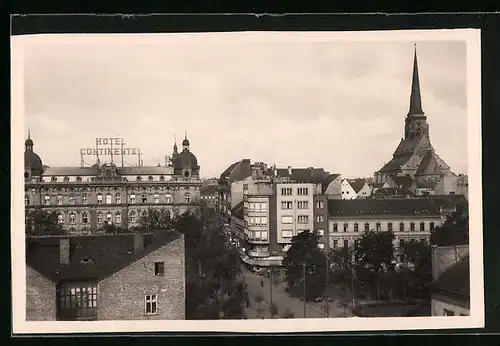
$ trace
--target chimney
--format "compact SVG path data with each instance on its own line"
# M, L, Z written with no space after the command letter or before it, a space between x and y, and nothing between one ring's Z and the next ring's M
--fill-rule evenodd
M144 236L142 232L135 232L134 235L134 253L138 253L142 251L144 247Z
M61 238L60 241L60 264L68 264L70 260L70 243L69 238Z
M292 167L290 166L288 166L288 175L290 175L291 177L292 173Z

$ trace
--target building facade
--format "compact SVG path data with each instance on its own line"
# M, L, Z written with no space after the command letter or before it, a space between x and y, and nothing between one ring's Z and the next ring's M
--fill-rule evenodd
M395 235L394 244L396 248L406 242L416 242L420 241L429 242L431 233L435 228L441 225L443 221L439 204L435 201L424 199L403 199L399 200L367 199L359 199L355 200L328 200L328 214L329 244L331 248L348 247L354 246L363 232L372 231L380 232L385 231L391 231Z
M184 237L175 231L157 231L152 234L139 233L122 235L36 238L27 240L26 317L27 321L72 320L149 320L184 319L185 308Z
M218 188L217 184L209 183L211 184L202 185L200 188L200 198L202 203L206 206L215 209L217 209L219 204L219 197Z
M25 198L26 216L32 209L54 210L59 212L59 223L73 235L99 233L105 224L112 224L124 229L130 229L139 225L141 217L147 216L149 209L164 210L171 217L199 207L201 181L199 175L199 166L196 158L190 150L189 139L184 138L182 152L178 153L176 144L170 162L163 166L154 166L120 167L112 163L106 164L97 163L91 167L43 167L41 159L33 150L33 141L29 137L25 144Z

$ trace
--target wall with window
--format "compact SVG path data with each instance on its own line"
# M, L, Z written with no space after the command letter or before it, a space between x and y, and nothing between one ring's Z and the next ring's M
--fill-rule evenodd
M328 199L341 199L342 197L342 177L339 175L332 181L330 183L326 188L324 194L325 195L326 195Z
M432 316L469 316L470 310L465 301L459 301L456 299L442 295L433 295L431 302L431 312Z
M142 258L109 277L99 282L98 315L98 320L116 320L139 319L147 320L176 319L183 320L185 316L185 282L184 239L182 238L170 243Z
M281 184L276 184L277 233L277 243L291 243L290 233L292 237L305 230L314 231L314 194L316 190L316 185L309 183L283 183Z
M420 241L423 239L429 241L431 230L441 225L442 221L440 215L420 217L413 215L406 216L403 215L394 217L380 216L352 218L331 217L328 221L328 229L330 241L330 246L334 246L333 242L336 238L341 247L346 238L349 242L349 246L365 231L392 231L395 236L394 243L397 247L401 242Z
M357 198L357 194L355 190L353 189L351 185L347 179L343 179L341 183L341 199L355 199Z
M31 266L26 266L26 321L56 321L56 284L30 267Z

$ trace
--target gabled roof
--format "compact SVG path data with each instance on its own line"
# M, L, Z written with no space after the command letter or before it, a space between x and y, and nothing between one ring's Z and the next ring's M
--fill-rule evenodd
M357 193L365 186L366 182L366 180L361 178L355 178L357 179L352 179L348 180L349 183L355 192Z
M327 174L322 185L322 192L325 192L328 187L330 184L332 182L341 175L339 174Z
M244 220L244 203L245 202L241 201L231 210L231 215L241 220Z
M234 163L229 166L221 175L219 179L219 183L228 182L230 183L235 181L239 181L243 180L251 175L251 163L250 159L244 159Z
M434 292L447 293L460 296L466 299L470 298L470 275L469 271L470 269L469 256L467 255L456 263L452 265L435 281L429 285Z
M41 274L56 282L63 280L95 280L99 281L117 272L137 260L181 237L180 233L174 230L160 230L144 236L144 247L142 251L134 253L134 234L86 236L69 237L70 247L70 262L64 265L60 264L60 237L35 238L26 240L26 263Z
M400 155L394 157L378 171L382 173L387 172L395 172L401 170L401 167L412 157L413 153L413 151ZM396 150L399 150L399 146L398 149Z
M341 200L328 200L328 210L329 216L334 216L348 217L368 215L440 215L439 206L439 200L434 200L409 198L407 199L363 199Z
M420 164L415 174L415 176L426 175L432 175L441 174L442 172L441 168L438 163L435 156L434 152L432 150L428 150L422 159Z

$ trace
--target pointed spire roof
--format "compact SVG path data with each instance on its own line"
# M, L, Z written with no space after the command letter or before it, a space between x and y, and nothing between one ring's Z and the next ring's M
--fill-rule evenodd
M189 146L190 144L190 143L187 137L187 130L185 130L185 137L182 143L183 146Z
M416 45L415 43L414 53L414 57L413 72L411 92L410 99L410 105L408 115L423 115L424 113L422 109L421 98L419 78L418 64L417 57Z
M25 145L27 150L32 150L33 144L34 144L30 137L30 131L28 128L28 137L26 141L25 140Z

